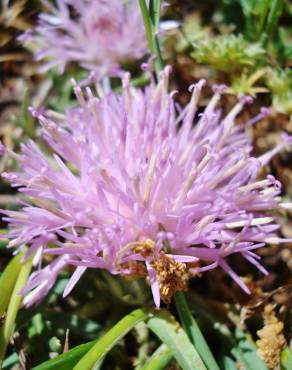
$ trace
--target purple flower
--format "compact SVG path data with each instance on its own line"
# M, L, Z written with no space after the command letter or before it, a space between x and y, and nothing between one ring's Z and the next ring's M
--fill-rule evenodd
M38 24L34 29L27 32L20 37L21 41L30 43L35 50L37 60L45 60L44 70L57 66L62 74L66 64L70 62L78 62L82 67L95 71L101 77L110 74L116 74L121 63L143 57L147 51L147 45L142 18L137 0L129 0L125 1L117 0L58 0L55 8L49 1L43 1L49 12L40 14Z
M7 216L3 219L10 223L10 246L21 248L25 244L30 245L29 255L35 254L40 265L44 254L57 255L57 259L34 273L24 291L26 304L31 304L44 296L53 284L60 270L69 265L77 266L63 294L68 294L88 267L105 269L113 274L148 277L155 303L158 308L161 300L168 303L175 291L186 289L189 277L220 266L248 293L248 288L228 263L228 255L239 254L263 272L268 273L259 263L259 257L254 251L269 242L278 243L289 240L277 237L278 226L269 212L290 205L280 203L281 184L271 175L261 180L257 178L260 169L291 140L287 135L275 149L257 158L251 157L252 145L244 130L246 125L235 124L235 118L249 99L243 96L225 117L217 106L225 86L214 86L214 94L203 114L199 115L198 122L194 125L198 99L205 80L189 87L192 95L188 105L182 109L175 104L174 93L168 93L169 66L161 74L159 84L153 83L142 91L131 87L128 74L124 76L122 93L118 96L112 93L97 98L90 88L73 88L81 107L68 110L62 121L55 124L50 118L32 109L32 114L37 117L43 129L43 136L55 154L49 158L40 151L33 141L22 146L22 154L16 154L7 149L6 153L15 158L20 166L20 171L2 175L29 198L19 211L1 211ZM262 118L268 111L262 109L257 118Z

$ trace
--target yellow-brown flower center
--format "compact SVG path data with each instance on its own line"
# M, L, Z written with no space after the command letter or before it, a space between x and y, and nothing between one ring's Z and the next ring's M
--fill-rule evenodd
M165 304L169 304L173 295L177 291L183 291L187 289L187 284L190 277L190 273L188 272L188 268L185 263L177 262L172 258L168 256L162 251L159 254L159 258L155 259L151 264L155 270L157 275L157 279L159 283L160 293L161 298Z

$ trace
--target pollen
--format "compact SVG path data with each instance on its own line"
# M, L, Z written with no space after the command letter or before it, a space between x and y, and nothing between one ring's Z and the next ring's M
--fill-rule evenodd
M159 254L158 259L153 261L152 265L156 272L159 285L161 298L165 304L169 304L173 295L177 291L183 291L187 289L187 284L190 277L186 263L177 262L172 258L168 256L162 251Z

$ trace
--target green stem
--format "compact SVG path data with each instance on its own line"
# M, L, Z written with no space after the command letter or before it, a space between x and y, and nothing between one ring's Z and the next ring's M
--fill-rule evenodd
M149 10L151 18L155 28L155 31L157 31L159 26L160 16L160 14L161 0L150 0Z
M3 361L10 338L13 333L14 326L18 311L21 305L22 300L23 296L19 293L26 283L30 273L32 266L32 257L26 261L22 265L11 296L7 310L5 320L3 325L0 329L0 369L1 369Z
M99 340L96 343L76 365L75 364L74 370L90 370L94 366L96 362L100 360L113 348L116 343L132 329L136 325L147 318L150 312L148 309L136 309L123 318L111 329Z
M195 347L209 370L220 370L219 366L218 366L212 353L205 339L202 334L200 329L197 323L191 313L186 300L183 292L176 292L174 297L176 306L182 325L190 340Z
M158 78L159 73L163 67L163 63L157 34L158 32L159 20L160 0L151 1L151 7L152 18L145 1L146 0L139 0L140 7L144 23L145 31L148 42L151 55L155 57L154 64L155 71Z
M152 35L152 25L148 10L145 0L139 0L140 7L144 23L145 31L149 46L149 47L151 54L154 54L155 51L154 46L154 41Z

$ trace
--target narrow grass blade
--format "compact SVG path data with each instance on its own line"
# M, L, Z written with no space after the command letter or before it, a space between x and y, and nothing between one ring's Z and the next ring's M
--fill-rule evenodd
M35 120L31 114L28 109L30 102L30 98L28 90L25 90L23 100L21 106L21 124L24 129L25 134L30 137L33 137L35 134Z
M143 366L141 370L164 370L173 357L171 350L165 345L163 343L152 355L145 365Z
M226 356L225 355L222 361L222 369L225 370L238 370L238 368L235 363L230 357Z
M95 345L97 341L95 340L75 347L67 352L62 354L39 365L33 368L32 370L56 370L54 369L63 370L71 370L84 355Z
M163 67L162 55L161 54L159 42L157 35L159 20L160 1L156 0L150 4L152 9L153 14L152 15L154 19L152 19L148 8L145 0L139 0L140 7L144 23L145 31L147 39L149 46L150 52L155 58L154 63L156 75L158 77L160 72Z
M8 265L7 265L0 278L0 293L1 291L0 300L0 316L3 316L9 303L15 284L16 283L19 271L20 271L21 265L20 261L23 256L24 252L18 254L13 258L12 258Z
M149 314L149 310L145 309L138 309L133 311L122 319L100 339L94 345L79 362L75 365L74 370L89 370L93 367L96 362L100 360L114 347L116 343L128 333L138 323L144 320L146 320Z
M149 46L150 52L154 55L155 50L154 46L153 33L151 20L146 2L145 0L139 0L140 7L142 16L143 18L145 30L146 35Z
M26 283L30 273L32 266L32 259L30 258L24 262L21 266L18 277L15 284L13 291L11 295L6 314L4 322L0 329L0 368L1 368L3 360L10 338L13 333L14 326L18 311L21 305L22 297L19 293Z
M237 348L235 348L231 351L243 366L245 366L247 370L268 370L268 369L264 361L257 355L256 351L256 347L251 338L250 341L247 336L239 329L237 328L235 332L235 338L237 342Z
M269 13L267 18L266 25L264 31L267 35L269 35L277 25L279 19L282 13L284 4L283 0L272 0L270 3L269 7L270 7Z
M164 65L161 52L158 36L159 31L160 15L161 0L150 0L149 8L149 12L152 23L152 36L154 45L154 49L156 57L156 62L157 68L158 70L162 70Z
M156 315L154 315L148 320L147 325L161 340L165 344L168 346L176 360L183 370L206 370L206 368L195 348L189 340L186 334L177 321L166 311L162 311Z
M176 292L175 297L175 302L178 313L183 327L190 340L197 350L200 355L206 366L210 370L220 370L206 341L202 334L200 329L197 323L191 313L187 303L183 292Z
M153 26L154 24L155 31L157 31L159 26L160 18L160 14L161 0L150 0L149 6L149 10L150 16L152 20Z

